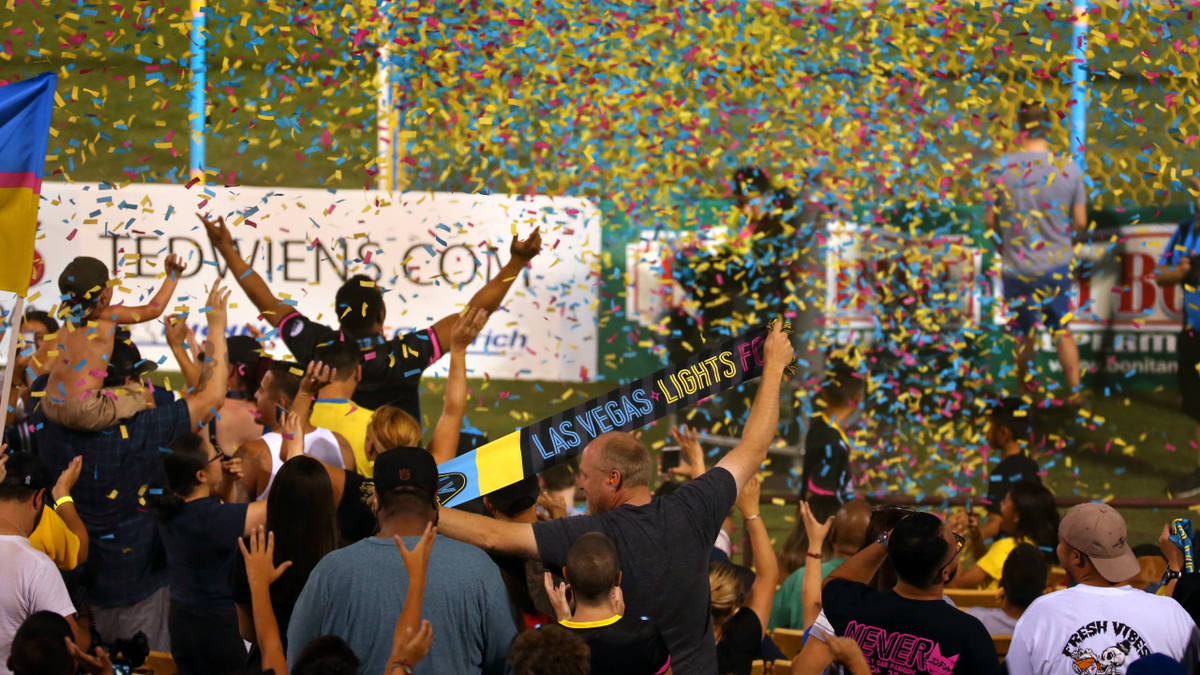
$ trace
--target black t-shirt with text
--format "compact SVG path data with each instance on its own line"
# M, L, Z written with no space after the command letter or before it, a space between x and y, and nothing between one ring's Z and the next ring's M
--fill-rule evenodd
M986 509L997 514L1000 510L1000 505L1007 493L1014 484L1021 482L1034 482L1041 484L1038 474L1039 468L1036 462L1023 453L1005 458L989 473L987 495L989 502Z
M357 341L362 351L362 378L355 391L354 402L361 407L374 410L383 405L394 405L406 411L420 423L419 383L422 372L442 354L433 330L429 328L388 339L379 336ZM341 340L342 334L297 312L285 317L279 326L279 335L294 357L301 362L309 361L318 347Z
M569 547L579 536L595 530L606 534L616 546L622 562L622 588L628 615L647 616L660 628L671 654L674 672L703 675L716 675L716 652L709 603L710 593L708 573L710 551L724 520L734 505L738 489L732 475L724 468L715 468L670 494L653 500L645 506L622 506L601 515L568 517L532 524L540 559L549 570L565 567Z
M1002 671L991 636L979 620L953 607L941 599L924 601L903 598L892 591L879 591L867 585L842 579L833 579L824 586L822 597L824 612L838 636L853 638L859 645L873 673L879 675L997 675Z
M743 607L726 621L721 630L721 638L717 645L718 672L722 675L750 675L752 668L752 661L763 658L763 630L761 622L755 612L747 607Z
M591 675L659 675L667 670L671 665L669 652L660 631L648 617L637 617L626 615L603 621L580 623L569 621L559 622L562 626L582 637L589 646L591 654Z

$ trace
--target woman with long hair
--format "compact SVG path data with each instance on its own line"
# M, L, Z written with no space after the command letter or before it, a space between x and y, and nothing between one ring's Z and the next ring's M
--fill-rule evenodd
M714 563L708 568L711 592L710 607L717 649L718 673L750 674L752 661L762 658L763 641L769 621L778 575L778 568L768 533L759 514L760 485L755 475L737 496L736 505L742 512L750 538L752 556L756 577L748 589L743 576L743 569L728 563Z
M285 461L277 476L266 501L266 529L273 534L275 566L291 563L270 586L270 600L286 650L287 629L293 607L312 570L325 555L339 547L339 534L333 489L327 471L318 460L304 455ZM251 610L251 594L242 560L233 576L241 636L247 641L256 643Z
M1054 496L1049 490L1039 483L1031 482L1019 482L1012 486L1001 504L1000 530L1004 537L997 539L977 561L974 567L960 571L948 586L955 588L976 588L997 589L1005 560L1015 547L1022 543L1029 543L1039 548L1052 564L1056 561L1055 549L1058 543L1059 516ZM973 538L978 538L978 530L972 529L969 535Z
M170 592L168 626L172 653L180 673L203 675L232 672L245 667L246 653L239 631L230 579L239 550L237 544L240 538L266 522L266 502L223 504L219 496L228 495L240 470L240 460L228 460L216 450L205 433L190 433L169 444L162 457L167 486L148 490L147 502L156 510L160 520L159 531L166 550Z

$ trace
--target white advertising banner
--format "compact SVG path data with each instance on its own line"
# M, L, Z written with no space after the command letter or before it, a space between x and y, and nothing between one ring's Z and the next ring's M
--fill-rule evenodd
M570 381L594 376L597 360L597 281L601 234L600 212L593 202L577 198L366 191L134 184L116 189L102 184L43 183L34 278L27 306L46 310L58 304L57 278L67 263L79 254L97 257L123 276L113 302L144 304L159 286L164 259L170 252L182 256L188 266L168 312L193 310L188 323L202 329L205 291L219 273L233 290L230 327L240 334L247 323L268 329L213 249L195 212L224 216L241 251L274 292L311 318L335 326L334 296L342 281L355 274L366 274L385 290L387 334L422 328L461 308L508 260L512 235L523 238L540 225L544 250L514 283L501 307L469 350L468 367L473 376ZM158 321L131 327L144 356L174 370ZM448 364L444 359L426 373L443 375ZM275 340L274 354L287 354L281 341Z

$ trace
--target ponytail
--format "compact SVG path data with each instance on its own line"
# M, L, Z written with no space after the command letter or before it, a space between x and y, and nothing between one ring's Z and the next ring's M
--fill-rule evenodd
M195 433L188 433L159 450L164 453L162 459L164 471L166 475L166 485L160 485L150 488L147 493L147 503L155 510L160 521L165 523L169 522L182 511L187 497L199 483L196 474L205 469L209 460L204 437Z

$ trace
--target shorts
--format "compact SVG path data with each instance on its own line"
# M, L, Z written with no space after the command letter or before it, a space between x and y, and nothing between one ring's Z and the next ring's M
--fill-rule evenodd
M145 387L140 384L131 384L99 389L81 398L75 396L64 399L49 393L42 397L41 407L48 420L58 425L72 430L90 432L99 431L115 425L121 420L130 418L149 407Z
M1066 317L1070 311L1071 276L1069 268L1064 267L1033 278L1027 279L1007 275L1003 277L1003 295L1008 308L1016 314L1013 324L1017 330L1023 334L1028 334L1033 330L1040 314L1044 326L1051 331L1064 330L1067 326Z
M1200 423L1200 374L1197 370L1197 364L1200 364L1200 332L1186 327L1179 335L1177 343L1178 371L1178 386L1182 401L1182 411L1196 422Z

